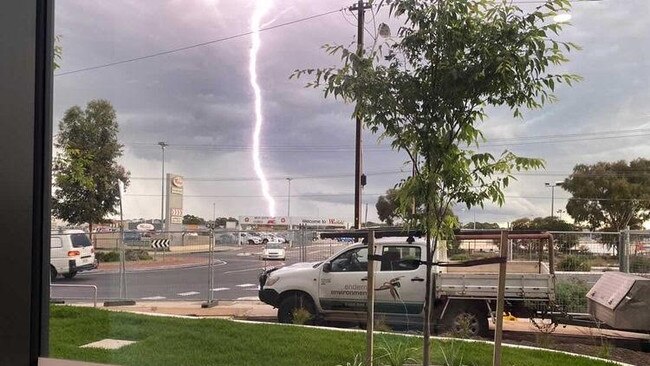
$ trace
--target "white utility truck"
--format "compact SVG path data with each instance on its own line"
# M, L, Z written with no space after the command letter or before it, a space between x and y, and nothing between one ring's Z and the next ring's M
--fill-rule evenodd
M303 263L266 270L260 276L259 298L264 302L278 308L278 321L284 323L292 323L295 309L303 308L311 313L313 321L341 322L365 325L366 317L368 246L362 243L349 245L323 262ZM426 246L423 238L384 237L376 240L374 255L378 255L374 267L375 315L389 324L399 327L415 328L422 323L425 292L426 265L420 262L426 260ZM472 267L446 267L435 265L433 269L434 300L433 321L437 330L469 332L473 335L485 335L488 330L488 319L496 308L499 264L486 264ZM529 317L555 301L555 277L547 264L539 260L526 262L508 262L505 291L505 311L519 317ZM447 262L446 245L442 242L435 254L434 262Z

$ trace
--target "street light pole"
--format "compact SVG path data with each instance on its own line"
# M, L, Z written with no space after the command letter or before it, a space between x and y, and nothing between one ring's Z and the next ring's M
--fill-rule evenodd
M287 211L287 219L291 218L290 217L290 213L291 197L291 184L292 178L288 177L290 178L286 178L286 179L288 183L288 192Z
M162 164L161 187L161 221L160 219L161 225L161 231L165 230L164 229L163 223L164 219L164 209L165 187L165 149L168 145L166 142L162 141L157 143L159 144L157 145L161 146L162 152Z
M562 186L563 182L564 181L555 181L557 182L549 183L545 183L545 186L551 188L551 218L554 218L554 188L557 186Z

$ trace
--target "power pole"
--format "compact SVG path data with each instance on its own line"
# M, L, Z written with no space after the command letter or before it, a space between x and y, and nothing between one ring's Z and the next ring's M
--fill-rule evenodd
M360 116L356 116L355 154L355 194L354 217L354 224L356 229L361 229L361 186L362 164L362 152L361 148L362 144L362 120ZM370 9L371 5L361 0L359 0L348 9L351 11L357 11L357 55L360 59L363 55L364 20L364 18L366 9ZM361 98L357 95L357 99ZM359 65L357 62L357 68Z

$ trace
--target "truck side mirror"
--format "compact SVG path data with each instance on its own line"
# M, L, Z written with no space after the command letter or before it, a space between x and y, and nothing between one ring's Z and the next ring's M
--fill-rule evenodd
M329 262L325 262L323 266L322 270L324 273L328 273L331 272L331 263Z

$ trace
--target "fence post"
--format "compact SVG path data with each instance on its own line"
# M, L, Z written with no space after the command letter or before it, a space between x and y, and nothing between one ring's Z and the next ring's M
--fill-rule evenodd
M367 273L367 308L366 331L366 365L373 365L374 321L374 301L375 297L374 284L374 270L375 232L370 229L367 239L368 250Z
M506 277L506 270L507 262L503 261L499 266L498 287L498 291L495 318L496 316L496 324L494 336L493 366L501 366L501 350L503 323L504 302ZM500 256L504 259L508 259L508 231L502 230L501 232L500 247Z
M623 233L623 252L622 263L623 265L622 272L626 273L630 273L630 229L628 225L624 230Z
M305 257L306 257L305 253L306 239L306 228L305 226L301 224L299 228L300 232L300 262L304 262L306 261Z
M206 302L201 305L202 308L208 308L213 307L218 304L214 299L214 251L215 241L214 228L210 228L209 251L208 265L209 269L208 292L208 297Z

